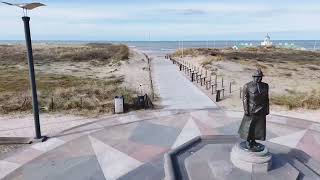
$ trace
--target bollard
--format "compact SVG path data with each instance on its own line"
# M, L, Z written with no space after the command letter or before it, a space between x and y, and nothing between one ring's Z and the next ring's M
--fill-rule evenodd
M194 77L195 73L192 73L191 76L191 82L194 82Z
M179 67L180 71L182 71L182 64L180 64Z
M232 83L230 81L229 88L229 92L231 95L232 91Z
M212 92L212 96L214 94L214 90L213 86L215 85L211 85Z
M219 102L220 100L220 95L221 91L219 90L217 90L216 93L216 102Z
M222 76L222 89L224 86L224 80Z
M242 87L240 87L240 100L242 97Z
M217 75L215 75L215 85L217 85Z

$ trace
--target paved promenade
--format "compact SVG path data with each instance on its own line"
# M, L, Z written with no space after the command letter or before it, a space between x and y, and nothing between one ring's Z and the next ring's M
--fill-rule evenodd
M171 65L169 61L159 60L154 60L154 79L165 109L150 111L143 111L109 117L97 118L88 123L82 124L62 132L53 134L49 140L43 143L34 144L13 153L0 156L0 179L33 180L65 180L75 179L80 180L111 180L115 179L130 180L159 180L164 178L163 161L163 155L168 151L199 135L232 135L236 134L243 112L223 111L216 107L214 103L197 89L190 85L178 71L175 65ZM298 119L269 115L267 121L267 137L268 141L303 150L315 159L320 160L320 124ZM172 102L170 98L177 98ZM306 157L306 161L310 158Z
M161 100L161 104L164 109L196 109L217 108L216 104L201 91L192 83L186 78L183 75L179 70L177 66L173 65L172 62L163 58L153 57L152 65L153 69L153 75L155 90L158 95L160 95Z

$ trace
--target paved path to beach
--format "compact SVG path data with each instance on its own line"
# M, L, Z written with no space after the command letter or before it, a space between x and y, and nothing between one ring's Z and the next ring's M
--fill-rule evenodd
M153 75L155 89L156 93L160 96L161 100L161 104L164 109L200 109L217 108L216 104L207 96L189 81L179 70L177 66L173 65L171 61L168 60L163 57L159 57L155 56L152 61Z
M236 135L243 112L223 111L216 107L212 102L180 76L176 66L159 58L159 62L154 62L156 84L163 101L164 109L151 111L140 111L119 115L90 119L90 122L76 126L59 133L52 134L50 139L43 143L33 144L16 152L0 156L0 179L31 180L68 180L72 179L79 180L112 180L116 179L127 180L159 180L164 178L163 154L197 136L204 135ZM320 124L298 119L270 115L267 119L267 140L279 144L302 150L315 159L320 160ZM165 98L176 98L177 102ZM197 101L199 97L203 102ZM21 129L20 133L27 130ZM182 94L185 90L188 94ZM163 75L165 78L159 77Z

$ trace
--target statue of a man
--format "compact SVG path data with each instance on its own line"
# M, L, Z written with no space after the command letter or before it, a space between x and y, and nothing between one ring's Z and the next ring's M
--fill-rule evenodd
M265 147L254 140L260 140L265 141L266 137L266 117L269 113L269 88L268 84L262 82L263 74L260 68L253 75L253 80L245 85L243 89L243 100L244 116L240 127L238 132L240 136L240 138L246 140L246 142L242 143L242 147L248 150L253 151L262 151Z

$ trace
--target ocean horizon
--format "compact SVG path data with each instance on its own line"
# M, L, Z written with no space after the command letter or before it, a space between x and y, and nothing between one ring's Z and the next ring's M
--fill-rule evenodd
M125 44L132 48L135 48L143 51L150 52L148 51L155 52L160 52L165 53L163 52L169 53L181 48L224 48L237 46L238 47L254 47L259 46L262 40L219 40L197 41L104 41L86 40L88 41L80 40L33 40L33 44L48 44L46 45L63 44L69 45L76 44L99 43L104 43ZM320 50L320 40L274 40L272 41L275 46L282 47L292 48L306 50ZM24 40L0 40L0 44L4 45L17 44L25 44Z

